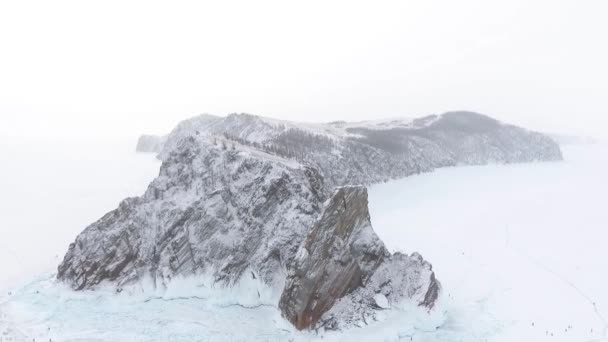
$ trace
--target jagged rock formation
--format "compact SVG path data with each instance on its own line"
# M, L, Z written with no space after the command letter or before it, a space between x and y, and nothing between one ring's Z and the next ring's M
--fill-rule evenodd
M398 302L404 299L413 299L420 305L432 307L439 294L439 285L429 264L425 262L417 255L411 257L401 254L391 255L371 227L366 188L361 186L350 186L337 189L300 248L293 265L290 269L286 284L279 305L285 317L299 329L314 327L321 320L320 326L333 328L374 315L375 308L390 306L390 302ZM334 306L337 301L343 301L342 305ZM382 304L377 304L378 298L382 298ZM323 317L330 310L330 314Z
M269 284L282 284L281 270L294 256L300 241L312 225L326 196L327 191L318 172L314 169L248 149L226 150L201 138L190 137L182 141L162 165L159 176L151 183L143 196L124 200L119 207L85 229L70 246L65 258L59 267L58 278L68 283L76 290L90 288L104 280L115 281L118 287L148 275L162 284L176 276L212 272L217 280L229 284L235 282L248 268Z
M389 254L370 228L364 191L360 188L341 188L321 215L323 204L335 188L350 184L371 184L441 167L461 164L506 163L561 159L560 149L550 138L473 113L455 112L413 120L397 120L357 123L299 124L243 114L220 117L205 115L182 122L166 137L142 142L141 149L158 150L163 162L159 174L142 196L124 200L119 207L85 229L71 245L58 269L58 278L77 290L92 288L106 280L119 287L149 277L160 287L181 275L209 274L222 285L232 286L248 275L280 291L286 285L281 306L286 317L300 328L322 325L327 328L339 328L374 315L374 308L386 308L401 300L408 300L431 308L440 292L430 265L418 255ZM339 210L339 198L346 202L347 210ZM336 287L322 274L329 271Z
M165 143L165 137L163 137L152 135L143 135L139 137L136 147L136 152L150 152L159 153L162 149Z

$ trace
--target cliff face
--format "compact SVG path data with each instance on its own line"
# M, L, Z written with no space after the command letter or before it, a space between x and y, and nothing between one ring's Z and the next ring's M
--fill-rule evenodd
M370 184L450 165L561 160L560 148L549 138L474 113L458 112L409 121L399 120L359 123L299 124L247 115L233 115L223 118L206 115L182 122L156 147L163 162L158 176L141 197L125 199L119 207L85 229L70 246L58 270L58 278L77 290L93 288L105 280L119 287L149 277L160 287L177 277L210 274L220 286L233 286L245 276L255 278L282 293L280 307L285 317L300 329L313 327L340 328L374 316L375 311L405 300L431 309L439 295L440 287L430 265L418 255L390 254L372 230L367 209L367 195L364 187L341 187L350 184Z
M211 272L218 281L229 284L239 279L245 270L249 270L269 284L282 283L281 271L294 256L298 245L318 214L327 192L322 179L316 170L260 152L246 149L236 150L224 149L203 138L191 138L184 139L163 163L158 177L151 183L143 197L125 199L119 207L85 229L71 246L59 268L58 278L78 289L90 288L104 280L114 281L119 287L148 275L162 284L175 276Z
M342 325L372 318L376 308L387 308L390 304L407 299L416 301L418 305L432 307L439 294L439 285L436 281L431 266L416 255L411 257L401 254L391 255L372 229L369 215L366 188L361 186L350 186L337 189L324 209L321 215L301 245L294 264L290 267L285 288L280 299L279 306L284 316L300 330L318 325L336 329ZM337 301L342 301L341 305L335 306Z

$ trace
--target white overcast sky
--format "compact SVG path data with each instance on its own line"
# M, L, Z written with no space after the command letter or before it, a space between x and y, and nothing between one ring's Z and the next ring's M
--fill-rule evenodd
M53 1L1 0L0 5L0 136L123 137L144 133L167 133L179 120L201 113L223 114L242 112L300 121L358 120L402 116L417 116L462 109L482 112L500 119L539 130L597 136L608 136L608 0L504 0L298 1L85 1Z

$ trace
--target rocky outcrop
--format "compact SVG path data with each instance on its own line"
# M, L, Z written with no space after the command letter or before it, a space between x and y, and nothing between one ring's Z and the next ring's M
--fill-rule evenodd
M149 276L161 285L176 276L212 273L216 280L228 285L237 281L248 270L268 284L281 286L285 267L294 257L299 243L312 225L328 192L321 177L315 169L252 150L225 148L202 137L184 139L162 164L159 176L151 183L143 197L125 199L119 207L85 229L70 246L58 270L58 278L78 290L93 287L106 279L120 286Z
M403 254L391 255L372 229L368 208L367 191L363 186L349 186L337 189L325 207L320 217L302 244L287 277L286 285L279 303L282 314L299 329L311 328L320 325L326 327L337 328L344 324L357 322L373 316L376 308L388 308L391 303L399 302L405 299L413 299L420 305L431 308L438 296L440 287L429 264L425 262L417 255L410 257ZM342 301L342 305L334 306L338 301Z
M106 280L118 288L148 278L159 288L180 276L210 275L221 286L234 286L246 277L250 277L281 293L280 307L285 317L301 329L322 326L328 329L337 329L374 318L375 313L405 301L431 309L439 295L440 287L430 265L418 255L390 254L372 230L367 207L367 196L364 187L342 187L351 184L371 184L451 165L561 160L559 146L543 135L505 124L476 113L455 112L413 120L393 120L384 122L305 124L274 120L246 114L232 115L224 118L205 115L181 122L166 138L141 138L138 150L158 150L162 164L159 175L142 196L126 199L115 209L85 229L70 246L58 270L58 278L76 290L91 289ZM335 192L322 213L323 203Z

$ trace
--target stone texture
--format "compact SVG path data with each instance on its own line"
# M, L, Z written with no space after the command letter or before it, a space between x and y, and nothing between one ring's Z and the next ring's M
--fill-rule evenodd
M147 276L162 284L179 275L192 275L211 271L217 280L229 285L238 280L247 268L270 285L283 283L286 264L293 259L299 243L312 225L327 194L323 180L316 170L255 151L224 149L218 144L190 137L184 140L162 164L159 176L151 183L143 197L125 199L119 207L85 229L71 245L58 269L58 278L78 290L93 287L104 280L113 281L119 287Z
M413 298L420 305L432 308L439 293L439 285L436 281L429 264L424 262L418 254L410 258L402 254L391 255L372 229L368 208L367 189L361 186L349 186L337 189L325 207L319 219L301 246L287 279L286 285L279 303L283 316L291 322L298 329L314 328L321 321L323 326L339 327L341 316L351 322L367 315L372 315L374 309L379 308L376 299L380 296L386 301L385 306L390 305L390 300L395 301ZM335 303L348 295L352 295L344 301L352 304L336 310L323 319L324 315L334 307Z

